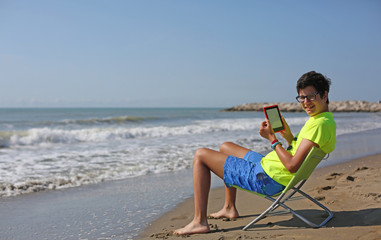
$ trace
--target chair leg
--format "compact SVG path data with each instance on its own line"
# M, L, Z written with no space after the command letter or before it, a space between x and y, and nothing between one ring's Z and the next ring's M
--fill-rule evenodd
M256 218L244 227L243 230L246 230L252 225L265 217L266 217L266 215L274 210L278 207L279 207L279 203L281 199L282 199L285 194L283 192L276 200L270 197L266 197L266 199L273 201L275 202L267 209L261 214Z
M285 201L289 199L290 196L288 197L283 201L280 200L284 197L284 193L281 194L276 200L267 196L267 199L275 202L266 210L251 222L243 228L243 230L247 230L250 226L262 219L269 213L271 212L280 206L281 206L287 210L288 210L295 216L310 226L315 228L319 228L323 226L329 221L333 218L333 214L329 209L319 202L310 196L299 189L297 188L298 189L294 189L294 192L290 195L294 195L295 191L299 193L306 198L310 200L324 210L328 215L328 217L323 220L320 224L316 224L310 221L304 217L297 213L291 208L284 204Z
M297 190L299 193L305 197L310 200L315 204L325 211L328 215L328 217L323 220L320 224L315 224L306 219L298 214L295 215L293 212L293 214L309 225L316 228L319 228L323 226L329 221L333 218L333 213L326 207L318 201L313 198L304 192L300 190Z
M281 203L283 203L293 196L299 188L303 185L305 181L302 181L298 186L298 187L292 189L293 191L282 201L281 201L285 195L287 193L283 193L276 198L278 199L275 199L271 197L268 196L266 197L265 198L271 201L273 201L273 204L266 210L256 218L244 227L243 230L247 230L250 226L262 219L266 217L266 215L270 213L276 209L280 206L281 206Z

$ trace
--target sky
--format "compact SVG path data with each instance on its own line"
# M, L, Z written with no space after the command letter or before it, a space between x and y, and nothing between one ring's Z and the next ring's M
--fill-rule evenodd
M381 0L321 0L317 1L293 0L284 1L226 0L101 0L32 0L0 0L0 108L23 107L231 107L239 104L255 102L294 101L297 94L295 87L297 79L304 73L313 70L322 73L332 80L330 95L330 101L353 100L377 101L381 99Z

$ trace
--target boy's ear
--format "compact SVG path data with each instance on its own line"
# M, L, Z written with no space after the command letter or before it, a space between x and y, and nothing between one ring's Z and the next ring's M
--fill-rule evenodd
M328 91L325 91L324 94L323 98L326 102L328 99Z

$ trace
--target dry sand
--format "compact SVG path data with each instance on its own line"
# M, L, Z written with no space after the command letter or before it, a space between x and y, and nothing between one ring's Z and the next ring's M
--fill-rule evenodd
M189 199L179 205L172 211L166 214L150 225L140 237L140 239L180 239L184 238L193 239L283 239L360 239L368 240L381 239L381 154L366 157L316 170L302 189L325 205L334 213L334 218L323 227L318 229L308 227L305 223L289 214L268 217L261 220L246 231L241 229L270 205L270 201L244 191L239 191L237 195L237 206L241 217L234 220L220 219L209 219L211 232L207 234L198 234L182 236L173 236L171 231L184 226L193 219L193 199ZM305 200L292 201L289 205L299 210L303 214L309 216L318 221L322 219L316 208ZM224 198L224 188L218 188L211 191L209 198L209 213L217 211L223 206Z

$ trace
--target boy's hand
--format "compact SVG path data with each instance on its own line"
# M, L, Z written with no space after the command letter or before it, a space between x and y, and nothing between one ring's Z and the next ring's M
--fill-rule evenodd
M259 133L262 137L267 139L271 142L276 139L275 135L272 128L271 127L270 123L266 118L266 121L263 121L260 126Z
M285 130L278 133L284 138L285 138L288 143L291 144L292 141L294 137L289 127L289 126L285 120L283 116L282 115L282 119L285 129Z

